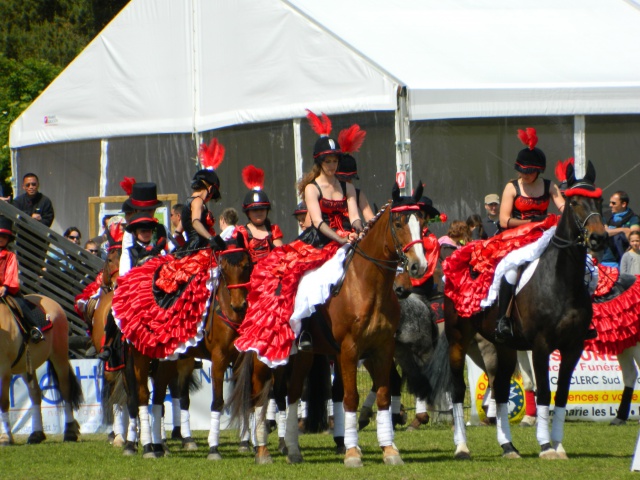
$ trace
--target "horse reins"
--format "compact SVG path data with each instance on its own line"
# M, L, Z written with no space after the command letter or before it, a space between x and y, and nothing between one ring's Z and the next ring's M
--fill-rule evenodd
M572 216L574 221L580 232L578 236L575 240L569 240L561 238L557 234L557 229L550 241L558 248L562 249L574 246L582 246L586 247L587 233L586 225L590 218L595 215L602 216L599 212L590 211L581 225L576 216L570 204L569 207L572 211Z

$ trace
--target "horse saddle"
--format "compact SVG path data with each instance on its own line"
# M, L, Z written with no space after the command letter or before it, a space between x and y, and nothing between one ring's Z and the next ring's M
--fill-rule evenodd
M48 315L38 306L23 298L18 298L10 296L6 296L5 299L6 303L22 326L24 330L29 331L33 327L39 328L41 332L45 332L53 326Z

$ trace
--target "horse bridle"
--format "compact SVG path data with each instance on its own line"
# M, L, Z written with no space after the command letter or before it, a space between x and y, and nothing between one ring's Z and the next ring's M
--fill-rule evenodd
M250 256L250 254L248 250L244 248L233 248L214 253L216 260L218 272L218 277L220 280L219 287L222 283L230 294L232 289L245 288L249 288L250 282L231 284L228 283L222 269L220 261L222 256L227 254L243 252ZM219 315L223 322L233 329L237 331L240 324L239 322L234 322L228 318L228 316L223 312L221 306L219 309L220 314ZM217 289L216 292L212 292L213 311L217 312L216 303L219 307L220 304L217 300Z
M568 202L569 206L572 210L572 216L576 226L580 232L576 239L572 240L563 239L557 235L557 229L551 241L557 248L568 248L572 246L576 246L587 247L587 240L588 232L586 228L586 225L590 218L596 215L603 217L599 212L589 211L589 213L581 224L577 218L569 201L565 202L565 209Z

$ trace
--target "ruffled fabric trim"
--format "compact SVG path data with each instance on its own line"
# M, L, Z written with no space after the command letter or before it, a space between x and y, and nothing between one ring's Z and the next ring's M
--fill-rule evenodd
M598 276L598 281L594 296L596 297L605 295L609 293L617 281L619 277L619 272L618 268L605 266L601 264L597 264Z
M542 237L543 233L557 224L559 217L555 215L549 215L543 222L531 223L505 231L486 240L474 241L458 249L443 262L443 271L445 278L445 295L453 301L458 314L462 317L469 317L481 311L481 301L486 298L492 283L495 271L500 261L513 251L530 244Z
M292 316L299 283L304 273L319 267L336 254L340 245L333 241L320 250L297 239L291 243L275 249L254 268L251 278L251 284L247 300L249 306L245 317L239 329L239 337L234 344L239 351L255 351L262 362L271 367L287 364L291 348L296 336L289 322Z
M599 303L593 303L593 314L592 323L598 333L598 337L593 340L585 341L585 350L597 352L603 354L618 355L626 349L635 346L640 340L639 326L640 310L640 276L636 276L636 280L631 287L610 301ZM601 274L601 278L605 276Z
M211 257L211 250L197 252L189 262L187 257L177 260L171 255L156 257L141 266L137 267L118 279L118 287L115 291L112 306L115 321L125 337L138 351L152 358L173 360L190 347L196 345L203 337L203 330L212 292L217 284L216 277L217 270L210 270L209 265L215 265L213 258L204 258L201 254L205 253ZM184 283L188 283L180 296L166 309L159 306L156 302L153 291L153 278L157 270L164 267L169 271L178 272L174 264L179 264L190 270L193 276ZM184 278L183 272L178 279L170 284L164 283L165 288L177 288Z
M95 280L90 284L79 294L75 297L74 302L74 308L77 314L82 318L84 318L84 310L88 301L95 296L99 296L100 288L102 286L103 272L99 272Z

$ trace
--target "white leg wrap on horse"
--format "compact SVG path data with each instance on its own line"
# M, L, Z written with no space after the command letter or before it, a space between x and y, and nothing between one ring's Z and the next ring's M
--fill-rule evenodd
M65 423L69 423L74 421L75 419L74 420L72 405L66 402L65 401L64 408L64 413Z
M415 413L417 414L426 413L427 411L427 405L426 401L422 399L416 398L415 407Z
M286 432L286 411L279 411L277 414L276 423L277 421L278 437L283 439Z
M166 441L166 436L165 419L163 414L162 416L162 408L160 411L160 436L162 441Z
M542 445L550 443L549 422L549 406L543 406L537 405L537 439L539 444Z
M31 414L32 426L32 432L39 431L43 431L43 425L41 409L41 405L31 405L30 410Z
M357 423L356 412L345 412L344 417L344 422L345 426L344 431L344 440L345 446L347 450L358 446L358 438Z
M377 425L377 435L379 446L382 447L389 446L393 444L394 436L394 432L392 422L392 412L389 410L378 410L376 419Z
M268 441L268 432L265 419L262 413L263 407L256 407L254 416L256 424L255 427L255 438L254 445L259 446L266 446Z
M245 429L244 422L241 424L241 428L240 430L241 434L240 438L241 442L247 442L250 440L251 436L251 417L250 415L249 421L249 425L245 426L247 427Z
M287 405L286 416L286 429L284 437L287 447L291 446L295 446L297 449L298 437L298 402L293 402L295 403Z
M307 418L307 402L301 400L300 403L299 411L299 415L298 416L302 418Z
M181 425L181 418L180 399L176 398L172 398L172 414L173 426L174 428Z
M113 405L113 416L114 420L113 425L113 430L115 435L120 435L125 436L126 424L125 420L129 418L128 417L120 406L116 404L117 405Z
M275 420L276 418L277 405L275 400L274 399L270 399L268 405L266 413L266 419L269 420Z
M140 439L143 446L152 443L152 439L151 432L150 423L148 405L139 406L138 416L140 420Z
M137 422L137 418L135 418L129 417L127 436L126 435L127 441L128 441L134 442L132 443L137 443L138 439Z
M334 414L334 407L333 402L330 398L328 401L327 399L327 415L329 416L333 416Z
M152 443L157 444L162 443L162 433L164 429L163 426L162 405L152 405L152 417L151 421L152 431ZM143 445L145 444L143 441Z
M499 444L502 445L506 443L510 443L512 440L510 429L508 414L508 404L496 404L496 415L497 437Z
M566 414L566 407L557 407L557 405L554 409L554 415L552 423L551 434L551 440L556 444L561 443L563 439L565 418Z
M399 396L391 396L391 413L396 414L400 413L401 405L401 397Z
M345 433L345 414L343 402L335 402L333 415L334 419L334 428L333 437L344 437Z
M495 399L491 398L490 397L487 403L488 404L487 409L487 417L493 418L497 417L497 408L496 404Z
M1 415L0 430L0 434L4 434L9 435L11 431L10 419L10 415L9 412L2 412Z
M454 442L456 446L462 443L467 444L464 416L463 405L462 403L454 403L453 406L454 434Z
M189 410L180 410L180 418L181 416L180 422L181 434L183 438L188 438L192 436L192 433L190 429L190 415Z
M376 392L372 391L369 391L363 403L363 407L367 407L372 408L375 402L376 402L377 396Z
M256 413L252 414L254 415L250 415L249 424L250 422L250 427L249 431L251 444L255 446L257 445L257 436L256 432L257 426L258 421L260 421L264 427L268 436L268 430L266 427L266 418L263 416L258 417ZM262 406L260 412L262 415Z
M208 441L209 447L219 446L220 428L220 422L221 412L211 411L210 416L210 431L208 437Z

